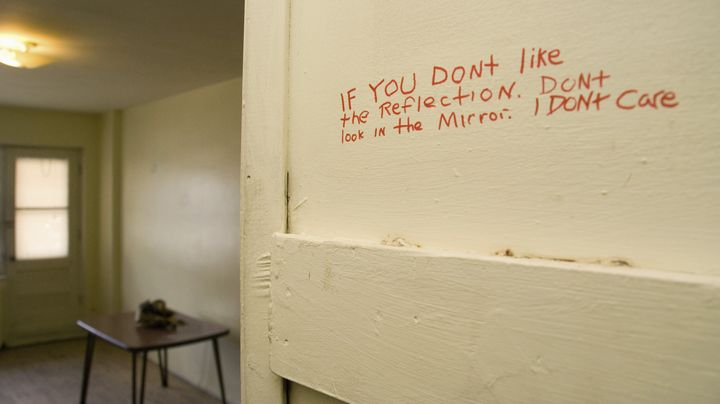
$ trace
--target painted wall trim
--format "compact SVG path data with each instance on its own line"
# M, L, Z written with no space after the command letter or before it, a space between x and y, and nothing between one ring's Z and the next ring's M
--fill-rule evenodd
M97 310L101 312L114 312L121 309L122 261L122 248L121 244L122 236L122 210L121 206L122 196L122 110L113 110L102 114L101 121L100 148L100 178L100 261L98 279L97 297L98 305Z
M299 236L277 234L272 255L271 369L277 374L346 401L356 403L387 402L437 403L513 402L716 403L720 395L720 339L720 279L708 276L540 260L462 255Z
M287 88L289 22L289 0L268 2L260 0L247 0L245 10L243 88L243 113L241 155L241 285L241 402L249 404L265 404L282 403L284 399L282 379L271 372L269 365L268 323L270 300L270 254L273 232L285 231L286 219L285 178L286 174Z

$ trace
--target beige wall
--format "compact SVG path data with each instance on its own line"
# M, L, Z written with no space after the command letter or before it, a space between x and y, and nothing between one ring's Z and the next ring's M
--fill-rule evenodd
M85 309L92 311L103 305L103 290L97 287L98 269L99 202L97 197L99 190L99 133L100 118L98 114L65 112L17 107L0 106L0 144L5 145L45 147L78 148L82 151L83 176L82 183L82 227L84 238L82 258L84 281Z
M134 309L145 299L163 298L173 308L193 316L226 325L231 329L231 336L222 340L221 347L226 386L230 401L239 401L239 328L240 316L239 291L239 217L240 195L239 187L241 114L241 81L237 79L125 110L122 117L122 303L124 310ZM172 371L214 393L218 392L210 343L171 351L170 364Z

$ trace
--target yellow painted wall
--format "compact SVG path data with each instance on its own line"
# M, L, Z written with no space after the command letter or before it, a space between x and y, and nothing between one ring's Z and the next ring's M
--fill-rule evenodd
M238 290L239 280L239 220L240 192L239 188L241 115L241 80L237 79L124 110L122 119L122 307L132 311L145 299L164 298L172 308L190 315L222 324L231 329L231 336L221 340L221 351L227 391L230 401L239 401L239 339L240 303ZM210 343L170 351L170 366L172 371L217 395L218 389Z
M82 182L82 226L84 241L82 260L84 278L85 310L96 311L105 293L97 286L98 272L99 205L97 196L99 191L99 136L100 116L96 114L67 112L4 106L0 106L0 144L5 145L46 147L77 148L82 150L83 177Z

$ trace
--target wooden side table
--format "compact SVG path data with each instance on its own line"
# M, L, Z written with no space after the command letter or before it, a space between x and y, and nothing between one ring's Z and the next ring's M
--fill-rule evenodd
M222 371L217 339L228 334L229 330L224 327L177 313L177 317L185 322L172 331L139 327L135 322L133 312L124 312L116 314L91 316L77 321L77 325L88 332L82 383L80 400L81 404L85 403L94 350L95 339L100 338L111 344L131 353L132 357L132 403L144 403L145 377L148 351L157 351L163 387L167 387L168 371L168 363L167 350L169 348L211 340L213 347L221 394L222 402L226 403ZM142 362L139 398L136 389L136 365L138 352L142 354Z

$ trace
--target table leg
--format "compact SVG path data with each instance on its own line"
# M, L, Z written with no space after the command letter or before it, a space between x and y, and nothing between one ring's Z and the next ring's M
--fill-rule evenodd
M86 398L93 356L94 351L95 335L91 333L88 333L86 347L83 374L82 384L81 391L80 404L84 404L86 402Z
M141 384L140 391L140 401L139 399L140 404L144 403L145 384L147 361L147 351L143 351L142 358Z
M132 386L131 390L132 394L132 404L136 404L136 367L137 353L136 351L132 351Z
M163 387L168 387L168 354L166 348L162 348L157 350L158 354L158 361L160 372L161 378L161 382Z
M169 383L169 359L168 352L167 348L163 348L163 352L164 378L164 387L167 387Z
M220 387L222 402L224 404L226 404L225 390L224 387L223 377L221 365L217 338L213 338L212 341L215 359L217 370L219 383Z

